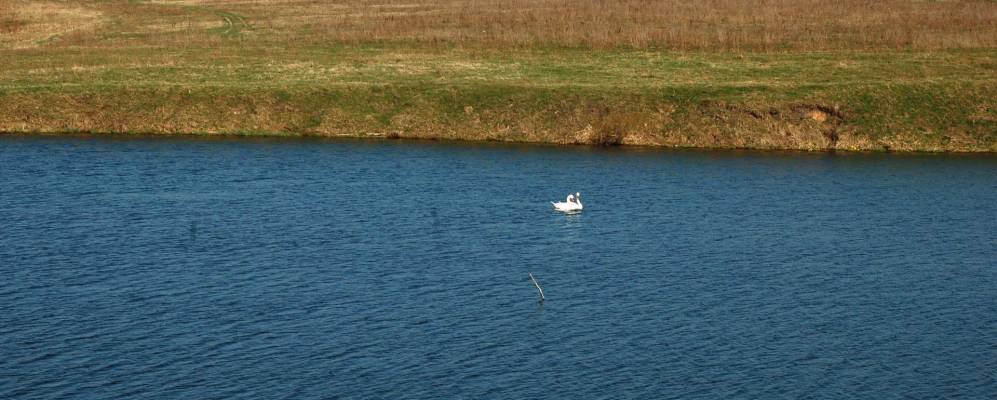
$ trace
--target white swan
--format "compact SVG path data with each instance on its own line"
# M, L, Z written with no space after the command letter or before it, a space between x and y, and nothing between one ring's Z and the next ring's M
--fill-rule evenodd
M555 209L559 211L566 212L576 212L580 211L584 208L580 199L580 193L576 193L574 194L569 194L565 202L551 202Z

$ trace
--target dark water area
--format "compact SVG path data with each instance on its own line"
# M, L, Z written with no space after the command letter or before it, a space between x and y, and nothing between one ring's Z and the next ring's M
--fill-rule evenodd
M484 398L560 399L601 398L722 398L991 399L997 397L997 160L996 156L665 151L418 142L287 139L193 139L0 136L0 399L155 398L159 399ZM557 214L548 203L580 191L587 209L578 215ZM532 272L544 287L548 300L541 304L527 274Z

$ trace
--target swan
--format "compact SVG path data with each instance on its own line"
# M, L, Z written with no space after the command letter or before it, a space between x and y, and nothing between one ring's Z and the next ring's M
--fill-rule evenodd
M580 199L580 193L576 192L575 194L569 194L567 197L565 202L550 202L555 208L556 210L564 212L576 212L580 211L584 208Z

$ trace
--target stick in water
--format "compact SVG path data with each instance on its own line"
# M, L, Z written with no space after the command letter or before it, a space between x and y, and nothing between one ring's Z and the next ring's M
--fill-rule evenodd
M538 282L532 274L533 273L529 273L529 277L533 283L534 283L537 288L539 292L540 298L539 302L543 302L545 299L542 288L541 287Z

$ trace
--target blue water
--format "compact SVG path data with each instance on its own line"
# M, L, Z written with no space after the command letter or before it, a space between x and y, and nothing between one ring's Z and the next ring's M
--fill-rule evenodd
M714 399L722 398L991 399L997 397L997 156L611 150L564 147L290 139L186 139L0 136L0 398L314 399L499 398L532 399L647 398ZM577 216L553 213L549 201L579 190L587 209ZM541 304L527 274L532 272L544 287L548 300Z

